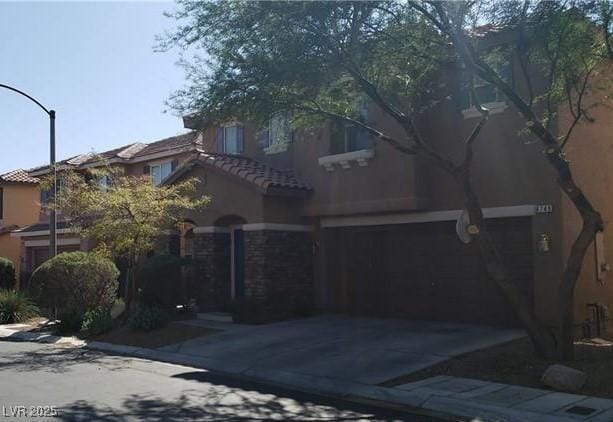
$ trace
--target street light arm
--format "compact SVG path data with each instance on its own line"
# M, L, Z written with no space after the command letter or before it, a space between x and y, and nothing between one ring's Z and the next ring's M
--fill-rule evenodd
M24 92L17 89L8 85L0 84L0 88L4 88L10 90L19 94L27 98L33 102L49 115L51 115L52 114L50 110L49 110L45 107L38 101L34 98Z

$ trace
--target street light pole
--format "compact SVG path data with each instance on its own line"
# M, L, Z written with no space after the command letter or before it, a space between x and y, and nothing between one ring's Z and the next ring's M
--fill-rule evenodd
M50 165L49 170L52 175L52 182L51 191L52 197L54 200L57 192L57 173L55 163L55 118L56 112L53 110L49 110L34 98L26 93L8 85L0 84L0 88L4 88L21 95L38 105L49 117L50 121ZM53 202L50 212L49 225L50 238L49 241L49 252L51 258L57 255L57 232L56 209L55 202Z
M53 201L50 212L49 223L49 230L50 234L49 243L49 254L51 258L57 255L57 227L56 204L55 200L57 192L57 174L55 152L55 118L56 114L55 110L50 110L48 114L50 119L50 170L53 174L52 179L52 185L51 189Z

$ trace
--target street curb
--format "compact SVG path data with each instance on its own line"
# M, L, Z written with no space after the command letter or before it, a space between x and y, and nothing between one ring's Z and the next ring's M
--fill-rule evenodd
M206 370L212 373L230 377L242 381L252 382L349 402L451 421L467 421L477 418L482 421L511 422L544 422L548 421L563 422L576 420L558 416L554 419L548 419L548 415L527 411L520 411L433 395L421 394L414 392L323 377L317 377L285 371L251 369L244 367L229 366L223 361L190 355L131 346L117 345L104 342L80 340L74 337L64 337L18 331L0 327L0 340L30 341L91 350L111 354L144 359ZM454 408L455 414L449 413L448 408Z

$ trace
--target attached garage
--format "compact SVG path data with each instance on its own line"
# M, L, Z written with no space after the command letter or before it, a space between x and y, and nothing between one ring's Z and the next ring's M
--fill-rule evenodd
M421 223L325 228L323 234L325 261L325 282L328 307L333 311L357 315L455 321L507 325L517 325L514 314L495 284L489 280L475 244L463 245L455 235L455 221L439 221L430 223ZM488 219L488 227L500 249L513 277L529 297L533 297L533 261L530 217Z

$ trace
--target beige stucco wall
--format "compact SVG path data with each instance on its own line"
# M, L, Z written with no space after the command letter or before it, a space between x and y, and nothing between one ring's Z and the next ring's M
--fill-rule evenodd
M39 201L39 190L38 185L28 184L16 184L6 183L1 185L3 189L3 218L0 222L0 227L5 226L11 226L15 225L20 227L36 223L38 219L40 206ZM17 276L20 272L21 260L21 243L19 238L11 237L8 232L0 236L0 256L4 256L14 262L16 269Z
M605 227L604 238L605 261L613 266L613 120L613 110L610 102L590 108L589 115L594 119L593 123L584 121L577 126L567 146L566 151L577 184L583 190L594 206L602 215ZM595 251L593 244L588 251L583 263L583 268L576 288L575 303L575 320L579 322L591 315L585 304L592 302L598 302L606 305L613 313L613 271L605 272L603 280L598 281ZM580 216L571 202L564 196L562 210L564 219L563 232L564 257L568 256L572 243L578 234L581 226ZM599 71L585 100L585 106L603 102L606 92L598 89L608 83L611 90L611 66ZM564 133L571 121L571 115L565 110L559 118L560 133Z
M32 224L38 220L40 204L39 203L39 190L38 185L28 184L11 184L7 183L0 185L4 190L3 213L3 217L0 221L0 226L6 226L15 225L22 226Z

